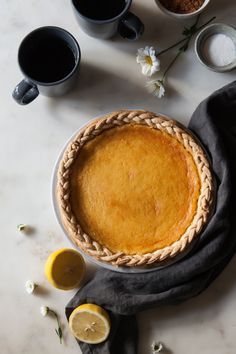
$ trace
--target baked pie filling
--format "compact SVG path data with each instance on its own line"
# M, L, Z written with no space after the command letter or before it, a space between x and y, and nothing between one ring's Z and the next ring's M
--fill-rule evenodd
M95 240L104 245L114 252L123 252L129 254L152 252L169 245L180 238L191 223L196 212L200 186L198 172L192 157L181 144L166 133L142 125L123 125L106 131L83 146L74 162L71 172L71 204L72 210L83 230Z

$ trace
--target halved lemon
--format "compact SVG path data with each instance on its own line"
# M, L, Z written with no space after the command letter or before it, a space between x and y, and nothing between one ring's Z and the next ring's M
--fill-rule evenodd
M102 342L106 340L109 334L110 330L110 319L108 313L104 309L97 305L93 304L83 304L74 309L69 318L69 327L75 337L81 341L86 343L93 344L97 344Z
M85 263L83 258L78 252L73 249L68 248L64 248L56 251L51 254L48 258L45 265L45 274L49 282L55 287L59 289L65 290L69 290L78 287L82 280L84 275L85 269Z

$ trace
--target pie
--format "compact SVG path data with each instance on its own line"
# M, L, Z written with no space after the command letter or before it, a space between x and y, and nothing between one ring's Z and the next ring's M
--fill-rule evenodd
M60 163L58 174L57 198L64 227L75 245L94 258L118 266L147 266L167 260L181 253L196 240L209 219L213 202L213 182L211 170L206 155L194 136L177 122L156 114L139 110L141 111L124 111L114 112L90 123L79 131L66 148Z

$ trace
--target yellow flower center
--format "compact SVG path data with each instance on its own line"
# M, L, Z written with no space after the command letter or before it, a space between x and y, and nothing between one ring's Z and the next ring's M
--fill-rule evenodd
M148 65L152 66L153 64L153 62L151 56L145 56L145 60Z

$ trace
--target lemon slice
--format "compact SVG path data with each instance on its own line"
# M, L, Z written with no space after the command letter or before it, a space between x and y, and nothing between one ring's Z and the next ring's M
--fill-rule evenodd
M93 304L83 304L74 309L69 318L69 327L75 337L81 341L91 344L97 344L102 342L106 340L109 334L110 330L110 319L108 313L104 309L97 305Z
M48 258L45 265L45 274L49 282L55 287L59 289L65 290L69 290L78 287L80 283L83 278L85 270L85 263L83 257L76 251L72 249L67 248L63 248L56 251L51 254Z

